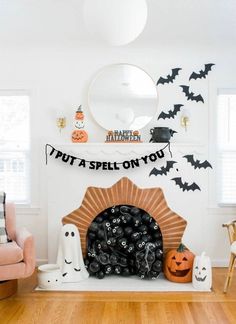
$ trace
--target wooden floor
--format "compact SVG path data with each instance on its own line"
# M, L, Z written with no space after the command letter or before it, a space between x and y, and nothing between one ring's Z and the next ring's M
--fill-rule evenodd
M192 324L217 323L221 324L230 323L236 324L236 274L233 280L232 286L227 294L223 294L223 287L226 273L226 269L218 268L213 269L213 292L200 293L186 292L170 293L166 292L154 293L138 293L126 292L122 293L100 292L51 292L33 291L36 284L36 273L31 278L20 281L17 294L9 298L0 301L0 324L11 323L18 323L22 324L41 323L45 324L56 323L103 324L119 324L123 323L134 324L153 324L163 324L167 323Z

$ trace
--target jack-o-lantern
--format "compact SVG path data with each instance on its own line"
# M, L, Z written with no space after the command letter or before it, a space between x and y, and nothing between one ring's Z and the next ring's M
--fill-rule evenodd
M211 261L209 257L205 255L205 251L200 256L196 256L194 260L193 266L192 283L194 288L200 290L205 290L209 291L211 289L212 283L212 274Z
M191 282L192 280L192 270L193 262L195 255L190 251L182 244L180 244L178 248L170 250L166 253L164 261L164 274L167 279L174 282L181 283Z
M88 138L88 135L86 131L84 130L74 130L72 133L72 142L75 143L80 143L87 142Z

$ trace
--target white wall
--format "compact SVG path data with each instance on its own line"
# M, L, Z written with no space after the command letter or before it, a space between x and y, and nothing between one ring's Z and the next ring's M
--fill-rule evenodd
M182 142L197 143L203 146L204 157L209 158L215 169L209 173L211 177L205 182L204 197L207 203L206 214L198 216L202 227L202 233L197 233L192 227L190 235L195 243L204 237L204 247L207 252L217 264L222 264L226 261L227 243L226 234L221 227L222 222L232 219L234 210L217 208L215 191L216 187L215 142L216 94L217 87L231 88L236 86L236 77L235 48L203 48L199 47L191 48L187 46L180 48L158 48L158 44L153 44L153 48L139 48L131 45L121 48L95 47L88 46L84 43L75 47L39 48L34 47L26 48L9 48L1 49L0 56L0 89L29 89L31 93L32 171L32 206L28 209L18 208L18 223L27 227L32 231L36 239L38 260L46 263L47 255L47 217L53 217L53 215L47 215L47 198L44 147L44 143L55 143L70 142L70 135L73 128L73 116L78 105L82 103L85 114L85 124L91 142L103 142L105 138L105 133L92 119L87 104L87 92L90 81L99 69L106 65L114 63L130 63L139 66L152 76L155 82L159 76L168 74L171 68L182 67L183 73L178 82L184 82L191 71L198 70L206 63L217 63L215 67L207 80L195 84L196 89L201 90L207 100L206 104L201 106L188 102L191 113L191 124L187 133L180 127L178 118L169 124L165 122L164 125L169 126L178 131L175 141ZM181 93L177 93L177 85L183 83L176 83L173 88L165 87L160 88L160 109L166 109L173 100L183 100L186 105L187 103ZM68 127L60 134L55 125L55 113L57 109L66 109L67 115ZM142 132L143 139L149 141L149 129L158 123L154 119ZM183 203L190 211L193 206L188 205L188 193L183 193ZM197 219L192 219L194 224ZM194 208L198 208L197 204Z

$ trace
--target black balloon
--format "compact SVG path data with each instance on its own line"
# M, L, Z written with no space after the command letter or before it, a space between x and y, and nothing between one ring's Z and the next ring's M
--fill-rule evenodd
M89 270L93 273L95 273L99 271L100 269L100 264L98 262L94 261L92 262L91 262L89 266Z
M133 232L133 231L132 227L125 227L124 229L124 233L128 238Z
M103 279L105 275L106 274L102 271L98 271L100 272L96 273L96 277L99 279Z
M118 205L107 209L99 214L90 225L87 234L87 253L85 261L85 265L89 273L97 278L101 279L108 275L113 274L125 276L136 275L142 278L152 279L157 278L162 270L163 254L163 245L161 232L157 223L148 213L141 209L133 206L125 205Z

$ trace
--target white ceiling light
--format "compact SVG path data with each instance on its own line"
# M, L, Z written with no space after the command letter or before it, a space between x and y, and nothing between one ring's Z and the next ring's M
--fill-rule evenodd
M112 45L117 46L128 44L138 37L144 28L147 20L147 7L146 0L85 0L84 5L84 17L85 23L89 31L97 38L105 41Z

